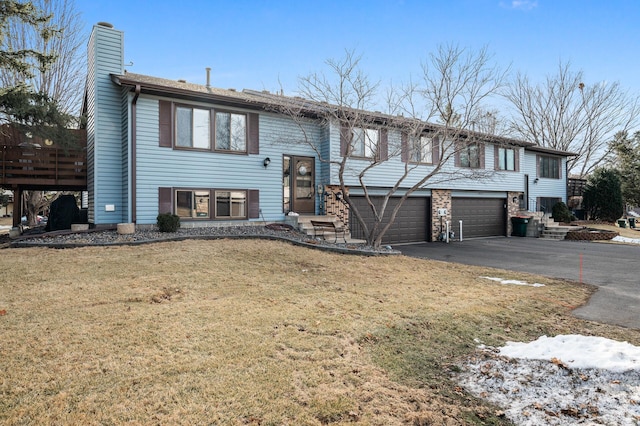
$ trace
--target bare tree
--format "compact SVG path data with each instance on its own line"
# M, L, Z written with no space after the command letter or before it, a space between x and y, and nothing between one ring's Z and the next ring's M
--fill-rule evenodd
M608 143L616 133L628 131L638 124L640 108L637 97L633 97L623 90L618 82L602 82L591 85L584 84L583 71L573 72L569 63L560 63L556 75L548 76L543 83L533 84L526 75L519 74L507 88L505 95L514 109L514 113L510 128L513 135L541 146L576 153L576 156L568 159L567 165L569 172L584 178L598 166L609 153Z
M35 0L31 2L36 9L45 16L49 17L47 23L52 32L44 37L40 28L20 19L9 19L1 38L3 52L37 52L38 55L27 56L25 60L29 67L0 67L0 81L3 87L16 87L25 86L44 99L50 99L66 114L78 118L84 88L85 75L84 68L84 33L80 14L77 10L74 0ZM24 198L29 226L35 225L38 212L49 205L55 198L38 191L25 191ZM66 147L74 142L69 140L59 145ZM42 63L41 57L50 58L46 64Z
M453 167L455 154L469 153L469 147L476 146L478 155L484 141L482 134L472 131L471 124L484 107L484 102L501 87L506 74L490 64L490 58L485 49L475 53L453 46L442 46L423 66L423 73L420 84L412 81L398 88L392 88L385 93L385 113L375 112L380 84L372 81L359 67L360 56L349 50L343 59L326 61L330 74L314 73L300 79L300 98L270 97L276 109L296 122L301 130L300 143L305 143L312 147L321 161L332 165L333 173L351 213L362 227L368 243L377 247L381 245L383 237L393 224L400 209L407 198L430 183L441 183L458 179L485 178L494 173L479 167L459 168ZM307 130L310 120L340 134L340 154L326 152L320 140ZM395 157L393 181L384 194L373 196L370 190L378 169L387 165ZM367 222L357 205L352 200L347 189L351 186L359 186L374 217L373 222ZM391 140L386 133L391 131L402 136ZM390 197L398 197L398 202L390 209Z
M55 59L44 67L37 64L38 58L30 58L34 66L28 69L20 70L7 67L0 68L0 81L4 87L15 86L22 83L32 87L35 92L42 93L57 101L64 112L77 116L80 110L85 78L84 61L84 47L85 37L81 17L73 0L32 0L31 3L44 14L51 17L47 24L56 29L52 36L43 37L38 28L17 19L10 20L7 24L7 31L2 40L3 50L12 51L33 51Z

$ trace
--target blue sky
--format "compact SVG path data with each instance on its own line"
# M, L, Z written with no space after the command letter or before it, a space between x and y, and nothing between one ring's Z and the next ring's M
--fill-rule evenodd
M323 70L325 59L343 57L345 49L353 49L362 55L362 67L371 78L383 82L403 82L420 74L420 64L442 43L452 43L473 50L486 45L499 65L526 73L534 82L556 72L559 61L571 61L573 71L584 70L586 84L604 81L619 81L622 87L634 94L640 94L640 30L640 0L413 0L325 1L283 0L181 0L76 0L88 33L99 20L109 22L125 33L125 61L134 63L128 70L132 72L205 84L205 67L212 67L212 86L224 88L277 90L282 86L289 95L296 91L298 77Z

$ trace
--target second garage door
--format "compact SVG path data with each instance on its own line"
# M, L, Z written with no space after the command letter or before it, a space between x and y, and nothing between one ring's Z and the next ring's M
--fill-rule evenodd
M430 198L426 197L412 197L406 199L398 213L394 222L391 227L385 234L383 238L383 244L392 244L424 241L428 241L428 225L430 222L429 214L430 210ZM364 196L352 196L351 199L367 222L372 224L373 220L373 213L368 205ZM350 227L352 238L364 239L364 234L359 224L353 215L350 216ZM395 206L396 206L400 198L391 198L386 211L388 215ZM374 197L373 200L379 206L382 201L382 197Z
M452 227L457 236L459 228L459 221L463 220L463 238L497 236L502 236L506 235L505 199L497 198L472 198L454 197L452 200Z

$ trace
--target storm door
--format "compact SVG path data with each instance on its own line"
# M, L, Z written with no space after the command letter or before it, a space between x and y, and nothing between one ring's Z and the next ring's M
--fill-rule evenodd
M315 159L311 157L284 156L283 167L283 208L285 213L292 211L301 214L315 214Z

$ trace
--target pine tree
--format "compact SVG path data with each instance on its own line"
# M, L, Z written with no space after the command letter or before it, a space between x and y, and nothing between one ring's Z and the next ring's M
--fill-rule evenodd
M620 177L617 171L613 169L599 168L591 175L587 181L583 195L583 206L588 213L591 219L614 222L623 215L623 199L621 189Z
M635 132L632 138L629 138L627 133L623 133L617 134L614 140L611 144L612 151L615 155L614 166L619 170L620 174L622 195L626 203L633 206L640 206L640 132Z
M78 122L73 116L64 112L56 100L43 91L36 91L33 86L25 83L33 78L36 72L43 73L56 61L55 53L44 53L32 48L13 48L10 30L17 24L31 28L45 42L53 37L61 37L61 32L50 24L51 16L44 13L30 2L21 2L14 0L0 0L0 68L19 77L10 84L5 84L0 89L0 122L17 128L22 134L52 140L58 147L71 148L76 144L76 138L68 129Z

